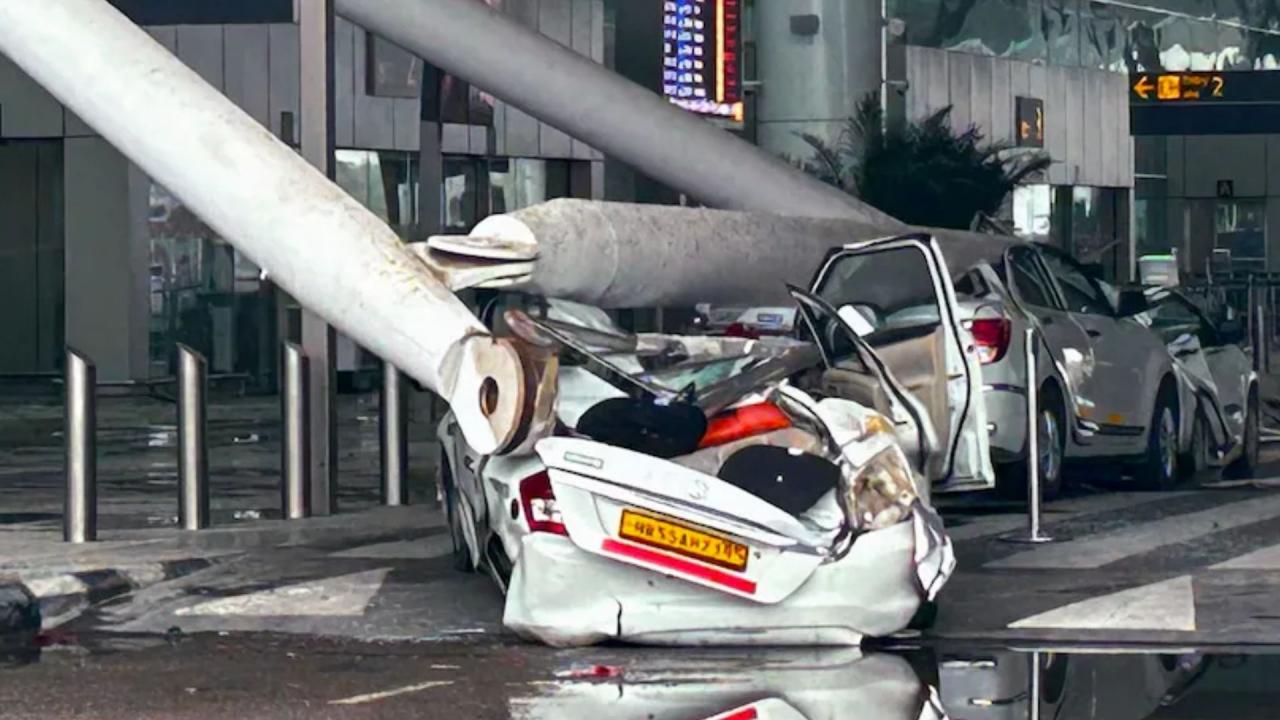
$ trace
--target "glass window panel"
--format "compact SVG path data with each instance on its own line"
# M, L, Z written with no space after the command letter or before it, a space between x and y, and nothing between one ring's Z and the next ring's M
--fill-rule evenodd
M465 233L470 231L479 220L479 193L476 162L468 158L462 159L449 158L444 161L443 212L445 230L450 232Z
M890 16L903 20L906 26L906 41L910 44L1030 61L1046 59L1046 50L1040 20L1042 0L891 0L888 10Z
M408 51L391 42L371 33L367 33L367 68L366 91L368 95L382 97L419 98L423 85L424 71L423 62Z
M1167 233L1167 180L1141 178L1136 180L1134 215L1135 222L1134 235L1138 255L1157 254L1166 254L1174 247Z
M1025 238L1040 241L1046 241L1051 233L1052 210L1052 191L1049 185L1016 186L1013 195L1013 212L1015 233Z
M368 152L367 157L367 194L363 203L368 209L385 222L391 221L388 211L388 199L381 165L382 161L381 155L376 152Z
M240 255L177 198L160 185L153 183L150 190L150 205L147 224L150 249L149 290L150 337L150 372L153 377L171 375L175 372L175 343L183 343L206 355L212 372L225 373L256 364L255 347L240 347L238 342L240 318L251 307L260 286L258 267Z
M1162 67L1167 71L1210 70L1216 69L1217 59L1218 24L1210 21L1194 20L1171 15L1165 17L1160 24L1159 41Z
M527 207L548 200L547 161L541 160L518 158L492 161L490 165L490 212L495 213L507 212Z
M1126 20L1123 9L1109 4L1091 0L1082 6L1081 27L1081 65L1088 67L1108 70L1122 73L1129 71L1125 53L1128 35Z
M1051 64L1066 66L1080 65L1082 41L1080 0L1044 0L1041 18L1042 31L1046 41L1048 60Z
M335 178L338 185L350 195L368 208L370 189L369 169L371 152L362 150L349 150L343 149L335 151Z
M1099 289L1077 265L1051 252L1044 252L1042 256L1063 293L1069 312L1089 314L1111 314L1111 305Z
M1259 200L1218 201L1215 219L1215 247L1230 250L1233 266L1241 269L1266 270L1265 215L1265 201Z
M1055 307L1049 287L1041 273L1032 253L1024 248L1015 248L1010 267L1012 281L1021 299L1034 306L1051 308Z

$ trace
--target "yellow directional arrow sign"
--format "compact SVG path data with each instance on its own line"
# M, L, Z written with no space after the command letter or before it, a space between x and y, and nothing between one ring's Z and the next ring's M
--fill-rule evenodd
M1149 99L1149 94L1155 87L1155 85L1151 83L1149 77L1146 75L1142 75L1133 87L1134 92L1142 99L1145 100Z

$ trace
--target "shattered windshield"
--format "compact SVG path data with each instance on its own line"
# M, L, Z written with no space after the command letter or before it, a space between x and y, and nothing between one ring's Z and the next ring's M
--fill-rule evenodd
M761 339L673 335L650 333L631 334L615 325L602 310L560 301L551 301L536 315L531 313L529 319L546 336L576 356L566 360L580 362L589 370L631 394L637 392L668 399L684 396L707 411L719 409L763 387L821 363L821 356L812 344L785 337L772 337Z

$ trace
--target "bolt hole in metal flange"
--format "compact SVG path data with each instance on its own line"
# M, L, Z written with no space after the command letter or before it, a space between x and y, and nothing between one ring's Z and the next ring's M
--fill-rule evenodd
M499 385L493 377L487 377L481 382L479 393L480 408L485 417L490 417L495 413L498 408L499 394Z

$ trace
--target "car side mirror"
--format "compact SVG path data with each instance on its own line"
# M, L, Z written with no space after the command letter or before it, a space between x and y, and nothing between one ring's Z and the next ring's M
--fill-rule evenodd
M1218 327L1218 338L1225 344L1242 344L1245 340L1246 331L1242 322L1237 318L1223 321Z
M1133 288L1131 289L1123 289L1119 291L1117 314L1121 317L1131 317L1146 312L1149 308L1148 302L1146 294L1142 289Z

